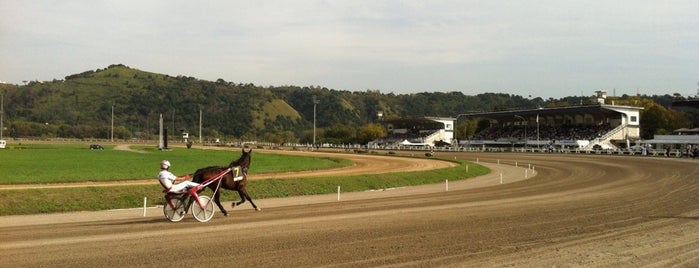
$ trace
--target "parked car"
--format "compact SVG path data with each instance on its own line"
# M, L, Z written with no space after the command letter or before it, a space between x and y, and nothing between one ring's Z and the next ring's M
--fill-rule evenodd
M91 146L90 144L90 149L93 150L102 150L104 149L103 146L102 146L98 144L92 144Z

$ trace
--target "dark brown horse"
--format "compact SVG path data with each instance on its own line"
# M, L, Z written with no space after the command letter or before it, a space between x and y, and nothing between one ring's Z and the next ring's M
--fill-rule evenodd
M255 210L260 210L255 204L247 192L246 187L248 181L247 178L247 173L251 163L251 157L252 149L246 152L243 147L241 157L238 159L230 163L227 167L219 166L212 166L203 168L198 170L194 173L192 181L200 183L220 175L223 172L230 168L232 170L224 174L220 180L220 188L236 191L237 191L241 199L239 202L232 202L232 208L242 204L247 201L249 201ZM220 189L217 192L218 182L214 182L206 186L215 192L213 199L225 217L228 213L220 202Z

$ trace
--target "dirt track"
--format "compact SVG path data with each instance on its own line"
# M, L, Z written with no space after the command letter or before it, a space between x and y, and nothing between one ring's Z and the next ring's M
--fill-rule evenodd
M699 266L699 171L696 162L678 159L583 155L565 155L485 154L460 153L439 155L486 163L494 170L493 174L460 183L450 182L448 192L443 184L363 193L343 194L339 203L335 195L263 200L257 202L264 210L257 213L248 206L235 208L227 219L218 214L209 223L198 223L189 216L181 223L166 222L157 208L149 209L147 217L142 217L141 210L133 210L29 216L21 217L33 223L22 225L19 217L0 217L0 257L4 266L158 266L227 266L300 267L337 266L354 267L397 266L542 267L547 266L580 267L600 266L607 267L695 267ZM535 166L537 176L525 179L525 164ZM507 184L499 185L500 173ZM516 160L520 168L513 167Z

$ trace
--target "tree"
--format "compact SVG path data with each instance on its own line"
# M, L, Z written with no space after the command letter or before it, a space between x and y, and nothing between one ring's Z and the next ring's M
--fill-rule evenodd
M478 125L478 120L469 119L467 120L462 121L456 125L456 138L460 140L466 140L471 138L476 132Z
M644 108L640 111L641 121L641 138L646 139L652 139L654 135L658 134L663 135L671 134L676 129L686 127L690 127L691 123L690 119L682 112L680 111L669 109L650 98L638 96L625 96L625 98L610 98L615 104L619 105L640 106Z
M641 137L645 139L649 139L653 138L653 135L658 134L664 135L671 134L676 129L684 127L689 127L691 123L688 118L678 111L667 109L660 105L654 103L642 111L641 116L642 122Z
M325 129L323 137L324 142L336 144L353 143L356 137L356 130L348 125L342 124L335 124L329 128Z
M382 125L378 124L367 124L360 129L358 135L357 134L358 142L361 144L366 144L371 141L376 139L387 135L387 131L386 130Z
M298 140L292 131L277 131L279 132L270 133L266 133L264 138L267 141L279 144L292 143L296 143Z

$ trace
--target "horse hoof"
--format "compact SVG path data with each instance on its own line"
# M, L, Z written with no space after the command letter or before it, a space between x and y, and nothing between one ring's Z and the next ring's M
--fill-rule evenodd
M234 202L231 204L232 208L235 208L237 204Z
M259 208L255 208L256 211L261 211L261 209Z

